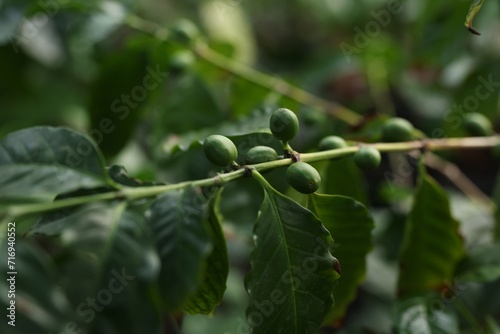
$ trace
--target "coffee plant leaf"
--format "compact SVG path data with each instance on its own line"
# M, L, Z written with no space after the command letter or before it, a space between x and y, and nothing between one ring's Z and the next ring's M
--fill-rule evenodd
M190 297L193 297L201 283L205 269L206 261L213 249L212 243L207 225L208 215L208 209L207 200L197 188L188 188L168 193L158 198L152 205L149 223L154 233L158 252L161 260L161 270L158 284L160 293L163 303L168 310L175 311L183 309Z
M374 222L367 208L361 203L349 197L334 195L313 194L309 196L308 206L318 217L334 238L335 242L330 252L338 259L341 269L340 278L334 292L335 305L327 315L326 322L332 323L339 319L344 315L349 305L355 298L357 294L357 289L364 279L366 274L366 256L373 247L372 235L371 234L374 226Z
M456 266L463 257L465 252L462 239L459 233L459 223L451 214L448 196L436 182L427 173L423 164L421 164L418 184L415 194L413 205L407 220L399 259L400 269L398 284L399 294L404 295L423 292L427 290L439 289L447 281L452 281Z
M245 281L246 288L250 296L247 317L251 333L316 333L333 303L332 293L338 276L333 268L333 258L329 251L333 242L332 238L321 222L313 213L277 191L268 184L265 187L265 194L254 229L254 249L251 255L251 270Z
M190 299L185 308L186 311L192 314L208 314L212 312L216 306L222 302L222 298L226 289L226 284L229 268L229 263L226 242L221 225L222 221L222 217L219 208L220 197L221 189L211 197L209 204L208 222L207 226L210 234L213 245L213 249L207 258L203 282L194 296Z
M56 128L45 126L39 126L16 131L6 136L0 143L0 200L12 202L33 201L51 201L59 194L83 188L92 188L115 185L104 168L104 161L98 147L86 136L72 130L64 128Z

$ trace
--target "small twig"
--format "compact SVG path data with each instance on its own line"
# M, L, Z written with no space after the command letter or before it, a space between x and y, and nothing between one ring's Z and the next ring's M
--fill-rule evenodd
M300 88L289 83L282 79L262 72L240 63L209 48L204 42L201 41L193 45L193 52L202 59L222 69L264 88L274 91L295 101L303 105L314 107L324 111L340 120L345 122L350 125L356 125L362 121L363 117L352 110L338 103L318 97ZM170 43L175 43L168 39L169 31L165 28L153 22L146 20L134 15L130 15L125 22L131 27L137 30L153 35L160 40Z
M472 201L477 200L487 208L491 212L495 207L495 203L474 184L455 164L443 159L436 155L431 153L424 154L424 162L427 166L436 170L445 176L453 183Z
M199 57L216 66L253 83L270 90L275 91L303 105L314 107L318 109L323 110L340 120L350 125L356 125L362 120L361 116L348 108L333 101L326 100L312 94L279 78L269 75L237 62L232 59L221 54L211 49L203 43L198 43L194 50Z

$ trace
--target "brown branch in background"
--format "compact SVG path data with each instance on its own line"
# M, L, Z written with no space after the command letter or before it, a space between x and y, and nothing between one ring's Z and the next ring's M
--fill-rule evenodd
M274 91L295 101L303 105L313 107L324 111L340 120L350 125L356 125L364 118L350 109L338 103L321 98L289 83L284 80L259 71L240 63L213 50L204 44L198 43L194 50L198 57L222 69L269 90Z
M432 153L429 152L424 155L424 163L429 167L439 172L449 179L461 191L472 201L479 201L483 205L491 212L495 207L495 203L472 182L456 165Z
M251 67L236 61L212 49L204 41L199 41L192 46L192 51L200 58L211 64L252 83L276 92L293 100L303 105L313 107L324 111L336 118L350 125L356 125L363 120L363 116L344 106L336 102L321 98L287 82L282 79L254 69ZM146 20L134 15L130 15L125 22L131 27L140 31L153 35L160 40L169 43L175 43L168 40L169 30L154 22Z

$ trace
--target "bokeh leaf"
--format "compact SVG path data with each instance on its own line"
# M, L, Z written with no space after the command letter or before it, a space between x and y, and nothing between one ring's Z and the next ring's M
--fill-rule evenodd
M328 232L313 213L292 200L273 189L259 173L253 173L264 187L265 195L254 230L254 249L251 256L251 270L245 281L245 285L250 297L249 305L247 309L247 317L250 327L250 333L316 333L333 302L332 292L337 276L333 268L333 258L329 251L333 241Z
M18 235L15 244L16 255L14 260L15 268L9 270L7 259L7 238L1 237L0 242L0 254L4 260L0 261L0 268L4 275L0 283L0 304L6 317L0 324L1 333L21 334L26 333L43 334L51 332L59 332L64 330L66 324L74 320L71 311L71 306L63 291L59 288L54 264L48 256L39 248L24 240ZM15 300L15 308L14 319L8 317L11 300ZM10 283L14 284L15 299L8 298ZM15 327L7 324L13 319ZM5 274L14 270L17 275ZM11 276L15 277L14 281L7 281Z
M122 24L127 14L127 10L124 4L117 1L102 1L97 4L98 9L91 13L90 17L81 28L74 38L81 43L85 43L88 45L92 45L106 38L116 29Z
M30 231L30 236L58 237L62 253L57 264L62 275L61 285L72 302L78 324L84 328L98 328L106 324L107 332L115 334L127 332L136 333L157 331L161 327L160 319L152 298L149 294L148 284L152 284L158 276L160 265L159 258L155 250L154 239L143 215L131 209L126 209L126 203L116 203L109 205L105 203L94 203L83 207L44 215ZM95 308L88 303L89 297L97 304Z
M68 129L39 126L14 132L6 136L0 143L0 199L6 201L51 201L60 193L68 192L83 188L94 188L99 186L114 185L106 172L100 151L88 137Z
M212 249L212 245L206 224L208 207L205 199L198 189L194 188L187 189L171 192L157 199L152 206L149 221L156 237L157 248L161 259L161 269L159 281L159 287L162 299L168 310L179 311L196 292L203 276L205 263Z
M399 294L406 295L440 288L446 281L452 281L456 266L464 255L464 247L458 230L459 224L451 215L448 196L440 187L427 173L423 164L420 163L420 175L412 209L408 217L399 260L400 264L400 273L398 283Z
M0 13L0 44L4 44L10 42L13 38L16 30L20 23L24 13L22 7L23 6L4 5L4 8L1 8Z
M496 244L483 245L474 247L467 255L465 259L461 264L459 273L458 280L462 282L491 282L500 279L500 244L496 243Z
M145 51L128 48L122 50L104 54L99 61L99 71L89 90L90 95L88 107L92 129L91 134L106 156L115 155L124 147L132 134L140 118L142 109L147 103L155 91L159 91L168 75L165 69L157 65L149 65L146 60Z
M341 275L334 292L335 305L327 316L326 321L333 323L344 315L349 304L353 301L356 296L358 287L364 279L366 274L366 257L368 253L373 247L373 243L371 233L374 226L373 219L365 206L361 203L351 198L342 196L333 195L311 194L309 198L308 206L316 215L320 219L331 234L335 241L331 251L334 256L338 259L342 270Z
M428 296L423 296L406 299L397 303L395 310L395 317L394 322L397 329L397 333L406 334L420 333L425 334L456 334L460 333L457 319L453 314L447 313L443 310L434 306L440 306L441 301L437 295L431 294Z

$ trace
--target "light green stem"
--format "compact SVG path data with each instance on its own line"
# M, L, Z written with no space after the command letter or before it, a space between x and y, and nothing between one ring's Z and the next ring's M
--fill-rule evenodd
M35 203L14 205L0 208L0 215L5 213L9 216L16 219L24 215L49 211L98 201L119 199L126 200L133 200L151 197L190 186L208 187L213 186L220 186L243 177L247 174L247 170L244 168L216 176L210 178L167 185L147 187L132 187L104 193L59 200L48 203ZM362 144L343 148L311 153L300 154L301 161L308 162L313 162L348 156L359 150L360 145L370 145L383 152L406 152L421 149L429 151L451 150L458 149L490 148L500 144L500 136L493 136L489 137L455 138L393 143ZM260 172L289 165L293 162L291 158L287 158L248 166Z

